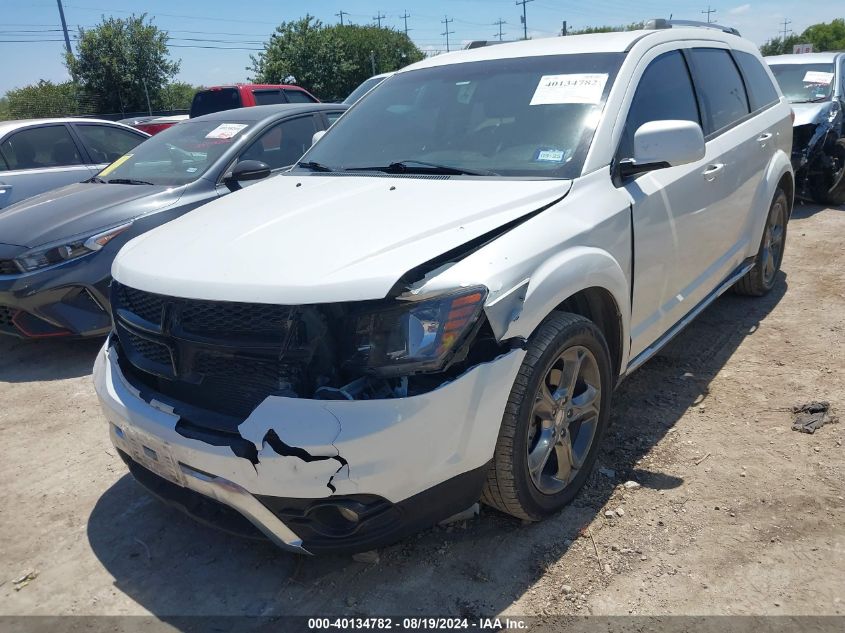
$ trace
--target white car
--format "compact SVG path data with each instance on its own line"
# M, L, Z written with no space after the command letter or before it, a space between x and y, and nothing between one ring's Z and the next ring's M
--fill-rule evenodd
M516 42L432 57L401 70L345 114L291 171L210 204L126 244L113 263L114 331L96 361L94 379L114 444L139 482L195 514L262 532L283 547L302 553L370 549L464 510L478 500L524 520L539 520L563 508L585 483L606 430L613 389L726 289L762 296L776 284L793 197L790 109L753 44L727 31L659 23L647 30Z

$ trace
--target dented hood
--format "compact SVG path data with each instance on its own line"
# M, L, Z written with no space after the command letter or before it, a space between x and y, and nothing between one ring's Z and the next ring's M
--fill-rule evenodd
M120 252L113 265L113 277L125 285L157 293L188 298L286 304L320 303L383 298L405 272L435 257L565 196L572 181L552 180L499 180L488 178L379 177L284 174L214 202L129 242Z
M817 124L821 122L828 116L832 109L838 106L837 102L826 101L828 102L808 103L792 103L791 106L795 115L793 126L798 126L810 124Z

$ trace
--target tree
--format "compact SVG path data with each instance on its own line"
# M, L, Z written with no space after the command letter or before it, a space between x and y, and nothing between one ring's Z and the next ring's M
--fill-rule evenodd
M837 18L828 23L820 23L812 25L799 34L790 35L785 38L776 37L769 40L761 46L761 53L765 56L783 54L791 54L795 44L811 43L815 52L819 52L845 49L845 19Z
M78 87L72 82L55 83L40 79L38 83L11 90L7 92L5 100L7 104L7 118L16 119L66 116L81 114L89 114L95 111L92 105L81 99L78 93Z
M322 99L329 101L343 99L360 83L374 74L392 71L422 59L424 55L404 33L392 29L373 26L343 25L326 26L312 16L307 15L299 20L280 24L260 54L252 57L252 66L246 69L252 71L254 81L264 83L283 83L287 77L294 77L297 83Z
M191 105L193 98L197 91L203 88L199 86L194 86L188 83L180 82L172 82L165 85L161 90L157 104L152 104L157 108L165 110L170 110L189 109Z
M148 102L154 107L159 103L164 86L179 71L180 61L169 62L167 44L168 34L146 21L146 14L124 18L103 18L101 24L91 29L79 28L76 55L66 54L65 59L68 70L87 96L96 99L100 111L105 113L147 110Z

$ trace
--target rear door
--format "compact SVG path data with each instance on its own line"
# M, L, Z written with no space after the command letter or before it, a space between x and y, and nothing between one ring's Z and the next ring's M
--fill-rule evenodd
M308 93L303 90L285 88L283 91L289 103L313 103L318 101Z
M0 140L0 209L43 192L87 179L92 173L85 164L83 153L64 123L29 126L10 133Z
M253 89L252 92L254 100L256 106L287 103L287 100L281 89Z

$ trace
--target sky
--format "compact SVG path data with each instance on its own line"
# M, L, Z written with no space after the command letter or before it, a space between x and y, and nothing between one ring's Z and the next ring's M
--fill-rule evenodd
M448 17L452 50L471 40L492 39L498 34L497 20L503 20L504 39L522 38L522 8L513 0L252 0L242 4L228 0L63 0L65 15L72 37L79 26L90 27L100 22L102 16L125 17L145 11L157 26L170 32L170 57L182 60L178 80L202 86L247 81L251 55L255 55L279 23L296 19L309 13L326 23L337 23L342 9L345 23L370 24L381 14L382 25L404 29L403 14L408 14L409 35L422 50L436 52L446 49L443 20ZM790 21L786 28L798 34L811 24L845 16L841 3L834 0L705 1L697 0L595 0L589 4L579 0L530 0L526 6L528 36L532 38L558 36L564 19L572 29L603 25L622 25L657 17L673 17L677 19L706 20L705 10L710 8L712 21L738 28L744 36L759 44L783 31L783 20ZM64 43L56 0L0 0L0 93L41 80L64 81L69 78L61 60Z

